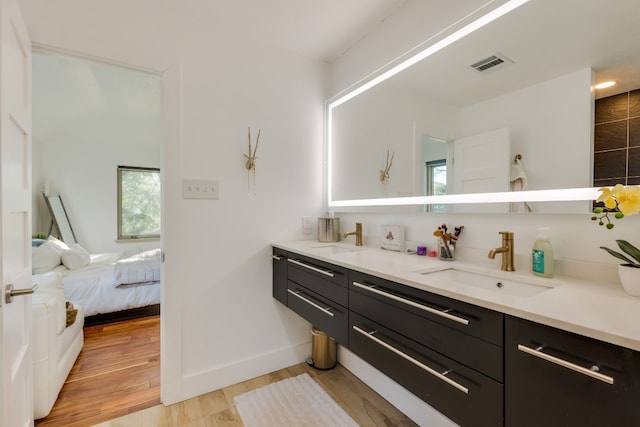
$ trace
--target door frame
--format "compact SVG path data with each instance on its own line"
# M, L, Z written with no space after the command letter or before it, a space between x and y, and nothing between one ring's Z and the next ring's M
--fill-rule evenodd
M159 70L119 61L32 42L32 51L40 51L61 54L156 75L161 77L162 92L162 124L161 159L161 206L162 216L160 245L162 253L161 278L161 295L160 312L161 322L160 341L161 345L160 360L161 402L165 405L176 403L182 400L182 352L180 346L164 344L180 342L182 338L181 293L179 288L169 285L180 281L181 238L180 227L182 214L180 203L166 203L165 200L180 200L182 192L182 128L183 124L182 109L182 63L176 63L163 70Z

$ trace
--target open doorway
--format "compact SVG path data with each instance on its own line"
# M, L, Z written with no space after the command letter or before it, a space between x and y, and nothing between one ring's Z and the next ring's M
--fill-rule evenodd
M162 76L88 59L44 51L33 53L33 205L33 232L39 234L48 231L50 218L42 193L62 195L66 211L80 246L90 254L92 268L93 262L112 261L138 256L148 259L153 256L160 257L160 198L159 180L162 146ZM65 294L70 302L83 306L86 315L103 323L118 321L120 330L134 327L135 321L124 325L121 320L159 312L161 282L158 276L145 283L130 283L108 293L98 290L71 295ZM73 276L74 286L82 291L87 289L78 277L88 274L81 268L77 271L62 265L54 268L60 271L64 281ZM144 330L145 339L159 343L159 313L155 325L151 327L149 322L138 322ZM126 209L127 198L122 195L135 190L144 201L157 197L157 204L151 203L145 208L134 198L129 203L140 209ZM156 359L158 372L150 374L156 379L152 392L158 397L144 396L145 401L159 401L159 363ZM92 340L103 331L105 336L115 328L91 328ZM105 376L124 369L122 355L118 367L102 370ZM85 380L96 382L101 374L96 371L88 375L80 375ZM131 363L145 369L150 367L139 358ZM114 347L103 342L92 346L108 348L112 351ZM105 278L89 277L90 285ZM127 222L134 225L128 229L124 226ZM72 373L80 371L74 366ZM123 170L128 178L123 180ZM129 402L134 407L140 404Z

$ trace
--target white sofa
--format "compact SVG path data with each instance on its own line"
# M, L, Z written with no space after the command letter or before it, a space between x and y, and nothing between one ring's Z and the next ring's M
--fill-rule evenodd
M42 418L48 415L52 408L64 383L82 348L84 341L83 329L84 323L84 309L80 306L74 306L78 311L75 322L71 326L66 327L66 302L61 278L57 271L33 276L32 282L39 286L32 297L32 312L34 379L34 419Z

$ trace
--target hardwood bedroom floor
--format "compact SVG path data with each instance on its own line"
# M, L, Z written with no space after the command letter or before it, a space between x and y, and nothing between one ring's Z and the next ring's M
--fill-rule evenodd
M89 426L127 414L158 405L160 401L160 315L101 325L85 327L85 344L65 383L51 412L46 418L35 421L35 427L82 427Z
M138 427L142 426L181 427L242 427L243 423L233 404L233 397L249 391L287 378L296 376L306 372L319 383L336 402L362 427L397 426L417 426L416 424L347 370L339 365L334 369L326 371L316 370L303 363L268 374L234 385L167 407L161 405L150 408L116 419L99 424L97 427Z

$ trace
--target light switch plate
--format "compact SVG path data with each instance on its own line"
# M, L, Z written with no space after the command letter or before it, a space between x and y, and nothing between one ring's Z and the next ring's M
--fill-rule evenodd
M303 234L308 235L312 234L312 220L310 216L303 216L302 219L302 228Z
M219 182L216 180L183 180L183 199L219 199Z

